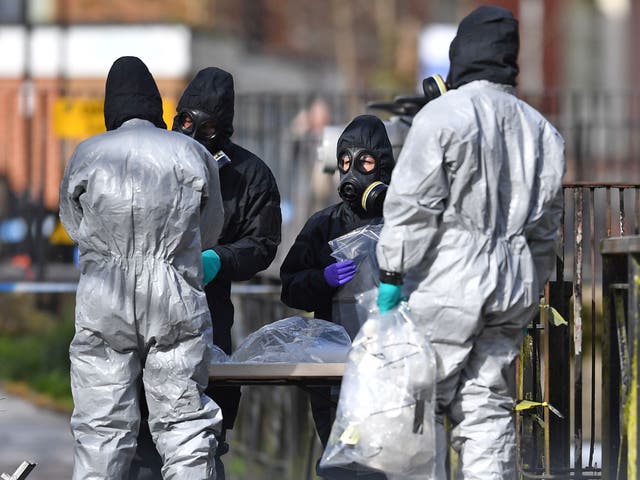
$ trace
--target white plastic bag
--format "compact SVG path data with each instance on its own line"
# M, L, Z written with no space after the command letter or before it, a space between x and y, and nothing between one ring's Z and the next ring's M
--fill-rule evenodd
M344 326L350 337L354 338L367 318L367 308L357 301L357 297L379 285L379 269L376 254L376 247L382 227L382 223L363 226L328 242L332 251L332 255L337 261L352 260L357 264L357 271L353 279L338 289L332 297L332 317L334 322Z
M383 314L371 313L355 339L346 364L336 416L328 443L321 460L321 467L335 467L356 468L360 466L384 472L389 480L433 479L435 462L435 357L428 340L419 334L412 320L408 305L403 302L399 307Z

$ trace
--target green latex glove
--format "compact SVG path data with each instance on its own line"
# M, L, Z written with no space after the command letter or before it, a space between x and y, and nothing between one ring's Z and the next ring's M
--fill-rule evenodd
M216 277L220 270L221 266L221 261L219 255L213 250L206 250L202 252L203 274L203 285L207 285L209 283Z
M402 286L380 282L377 303L380 313L386 312L390 310L400 303Z

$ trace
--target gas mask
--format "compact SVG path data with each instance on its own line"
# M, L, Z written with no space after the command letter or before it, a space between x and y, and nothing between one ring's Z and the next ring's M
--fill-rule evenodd
M174 118L172 129L174 131L180 132L193 138L203 145L214 155L220 151L220 142L221 138L218 136L214 118L207 113L200 110L190 109L181 109Z
M379 180L380 172L379 162L369 150L354 148L346 148L339 153L338 160L338 168L340 172L341 179L338 191L343 201L348 204L356 211L363 211L372 216L382 216L383 205L388 186Z
M439 74L436 74L431 76L424 78L422 82L423 92L427 103L442 95L448 91L448 87L446 83L443 79Z

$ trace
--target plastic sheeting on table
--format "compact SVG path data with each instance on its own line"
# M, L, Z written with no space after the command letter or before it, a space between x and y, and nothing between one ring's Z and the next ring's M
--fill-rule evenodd
M321 460L321 467L342 467L356 469L360 466L384 472L389 480L428 479L433 478L435 462L435 383L436 369L434 353L428 341L416 330L407 304L403 302L399 307L383 314L371 313L355 339L346 363L336 417L327 446ZM373 297L372 291L366 294Z
M280 320L265 326L248 336L231 356L230 361L236 363L248 362L261 363L293 363L297 362L340 363L345 361L352 341L343 327L324 320L296 316Z
M219 346L213 344L211 351L211 359L210 363L213 364L225 363L230 362L230 356L225 353Z

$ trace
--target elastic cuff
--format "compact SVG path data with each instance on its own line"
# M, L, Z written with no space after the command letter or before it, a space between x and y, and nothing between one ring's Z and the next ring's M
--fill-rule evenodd
M233 275L238 269L237 262L235 261L235 257L231 249L224 245L217 245L210 249L217 253L220 258L220 262L221 264L220 269L214 280L221 279L228 280L232 280Z
M383 270L380 270L380 281L388 284L397 285L402 285L403 281L401 273L395 272L391 272Z

